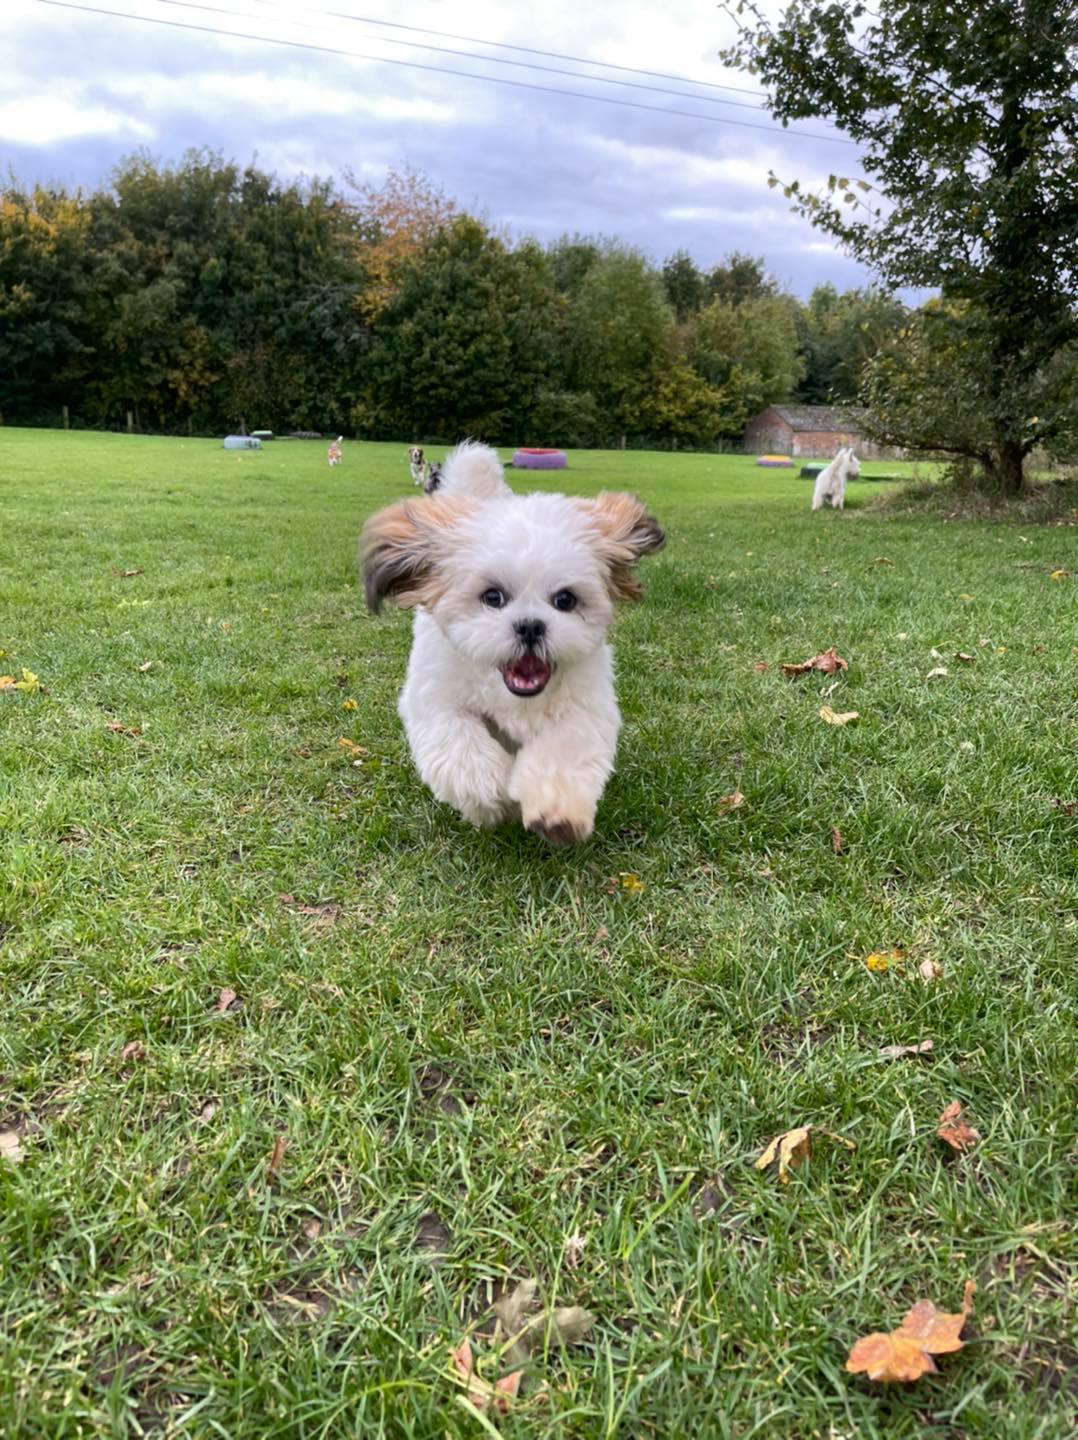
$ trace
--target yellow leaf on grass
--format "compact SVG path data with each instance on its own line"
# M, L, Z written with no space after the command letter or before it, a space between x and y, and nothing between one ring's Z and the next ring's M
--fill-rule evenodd
M353 712L358 710L358 702L353 698L348 698L342 701L341 707L343 710Z
M642 892L645 888L645 884L637 875L630 873L621 873L620 878L621 888L631 894L637 894Z
M1067 577L1069 572L1064 569L1058 569L1050 573L1050 579L1054 581L1058 581Z
M777 1175L781 1183L788 1184L791 1170L810 1157L813 1133L827 1136L851 1150L855 1148L854 1143L831 1131L812 1125L795 1128L774 1138L755 1162L756 1170L766 1170L778 1159Z
M23 666L21 673L21 679L17 680L11 675L0 676L0 690L13 690L25 693L37 693L42 689L38 676Z
M871 952L864 960L865 967L872 973L885 973L893 967L897 967L904 958L904 952L898 948L892 950Z
M819 708L818 714L826 723L837 726L843 726L859 719L859 712L835 712L831 706L825 705Z

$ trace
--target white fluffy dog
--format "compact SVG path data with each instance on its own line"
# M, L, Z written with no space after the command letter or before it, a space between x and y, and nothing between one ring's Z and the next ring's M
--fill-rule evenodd
M387 597L402 607L417 607L410 661L398 705L418 772L436 796L478 827L515 819L557 846L585 840L592 832L597 805L612 770L620 721L607 636L616 601L637 599L642 594L632 568L640 557L661 549L665 538L657 522L633 496L614 492L583 500L552 494L512 495L493 449L467 442L448 456L437 494L393 505L374 516L364 529L361 557L367 603L374 612Z
M816 511L826 503L839 510L843 509L847 478L860 476L860 466L852 447L839 448L836 455L818 476L815 485L811 510Z

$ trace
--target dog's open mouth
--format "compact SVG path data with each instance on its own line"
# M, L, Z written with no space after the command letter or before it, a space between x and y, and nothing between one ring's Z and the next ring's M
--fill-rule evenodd
M551 669L549 664L533 653L527 653L517 659L502 667L501 672L504 683L512 694L522 697L531 697L541 693L550 679Z

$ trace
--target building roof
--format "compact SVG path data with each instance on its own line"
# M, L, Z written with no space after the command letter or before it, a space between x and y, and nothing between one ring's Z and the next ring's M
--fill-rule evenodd
M794 432L811 431L825 432L860 429L860 413L856 407L793 405L776 404L770 407Z

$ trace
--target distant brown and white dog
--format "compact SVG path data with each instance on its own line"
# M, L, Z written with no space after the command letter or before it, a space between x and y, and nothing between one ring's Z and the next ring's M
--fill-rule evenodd
M414 484L421 486L424 482L425 464L423 448L414 446L409 449L408 453L411 477Z
M544 493L516 497L508 488L496 453L484 445L465 443L447 457L437 494L392 505L374 516L363 530L361 561L368 606L376 612L385 598L416 610L412 651L398 706L418 771L435 795L476 826L493 826L514 818L557 846L590 836L599 800L613 767L620 720L607 635L617 602L641 597L634 565L664 544L663 530L640 502L629 494L608 493L589 500Z
M327 457L328 463L331 467L342 463L342 446L343 436L338 436L336 440L331 442L327 450Z

